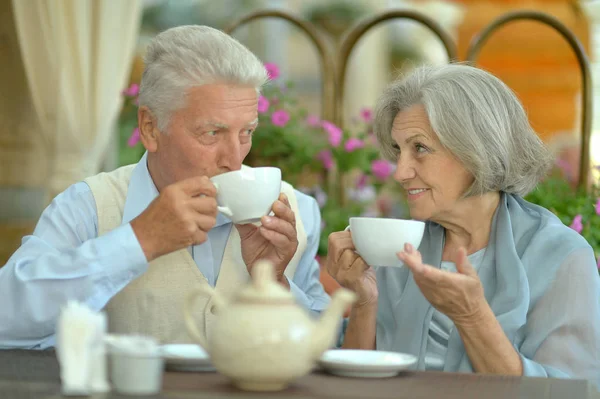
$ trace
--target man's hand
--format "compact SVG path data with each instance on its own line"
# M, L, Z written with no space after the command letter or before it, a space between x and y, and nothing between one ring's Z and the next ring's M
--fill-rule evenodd
M289 286L288 280L284 277L284 271L296 252L298 245L296 226L296 219L286 196L282 193L277 201L273 204L272 209L274 216L265 216L261 218L262 226L258 227L252 224L240 225L235 225L240 235L241 243L242 257L250 273L256 261L261 260L266 260L270 262L274 265L275 270L278 281L284 285Z
M206 242L208 231L215 225L217 213L216 189L207 176L186 179L170 185L163 189L159 196L153 200L146 210L132 221L131 225L148 261L149 262L161 256L189 246Z

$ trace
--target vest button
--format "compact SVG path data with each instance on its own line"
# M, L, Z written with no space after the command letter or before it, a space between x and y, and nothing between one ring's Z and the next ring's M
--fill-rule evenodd
M213 314L216 314L216 306L214 305L213 304L210 308L210 312Z

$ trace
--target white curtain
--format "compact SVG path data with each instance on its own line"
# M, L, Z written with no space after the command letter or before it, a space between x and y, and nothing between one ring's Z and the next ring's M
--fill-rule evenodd
M52 162L48 187L51 195L55 195L73 183L98 172L108 146L114 125L122 104L121 92L127 83L138 37L141 15L141 0L12 0L18 37L29 87L42 131Z

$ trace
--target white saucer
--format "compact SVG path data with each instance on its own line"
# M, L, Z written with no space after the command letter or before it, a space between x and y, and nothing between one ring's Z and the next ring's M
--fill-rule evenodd
M210 361L210 358L207 352L199 346L194 344L170 344L161 346L161 352L166 364L167 369L178 371L213 371L215 370Z
M332 374L345 377L373 378L392 377L398 374L400 371L405 370L417 362L417 358L412 355L394 352L389 352L369 350L346 350L341 349L326 351L318 362L324 370Z

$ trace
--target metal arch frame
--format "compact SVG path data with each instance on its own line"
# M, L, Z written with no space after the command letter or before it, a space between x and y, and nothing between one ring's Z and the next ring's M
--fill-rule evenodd
M593 106L592 83L590 63L582 45L574 34L564 25L559 20L548 14L537 11L516 11L509 12L497 18L472 39L467 52L467 61L474 63L482 47L492 34L507 23L519 20L531 20L540 22L550 27L559 32L572 48L577 58L581 72L582 78L582 100L581 123L581 140L579 174L578 188L587 192L590 167L590 141L592 126Z
M276 18L285 20L297 27L307 35L317 50L320 57L322 79L321 86L322 95L321 116L324 119L333 120L336 91L335 84L335 68L334 63L327 49L326 43L324 39L313 24L304 19L283 11L267 9L251 13L233 22L224 29L226 33L231 34L238 28L250 22L266 18Z
M440 39L445 48L447 54L450 61L455 60L457 56L456 46L450 35L434 20L423 14L418 12L407 10L388 10L363 19L348 29L342 40L338 53L338 59L340 63L338 68L336 86L337 90L335 109L335 120L338 125L343 125L343 103L345 91L345 81L348 62L351 54L358 41L368 32L373 28L383 22L398 19L409 19L420 23L425 26Z
M443 30L434 20L421 13L408 10L388 10L362 19L348 29L344 35L336 55L339 62L337 66L329 53L324 39L313 24L304 19L283 11L267 9L251 13L229 24L223 31L230 33L249 22L265 18L277 18L285 20L299 28L307 35L317 50L320 58L322 79L321 87L322 95L321 118L333 121L340 126L344 126L343 115L343 104L347 66L351 53L362 36L382 22L394 19L409 19L423 24L439 38L444 46L450 61L457 60L456 45L448 33ZM554 29L567 41L577 56L582 76L581 152L578 187L582 190L588 190L590 158L590 141L592 125L593 107L592 85L590 63L581 44L574 34L557 19L545 13L537 11L514 11L499 16L472 39L467 52L467 61L474 63L483 45L496 30L510 22L518 20L531 20L540 22Z

